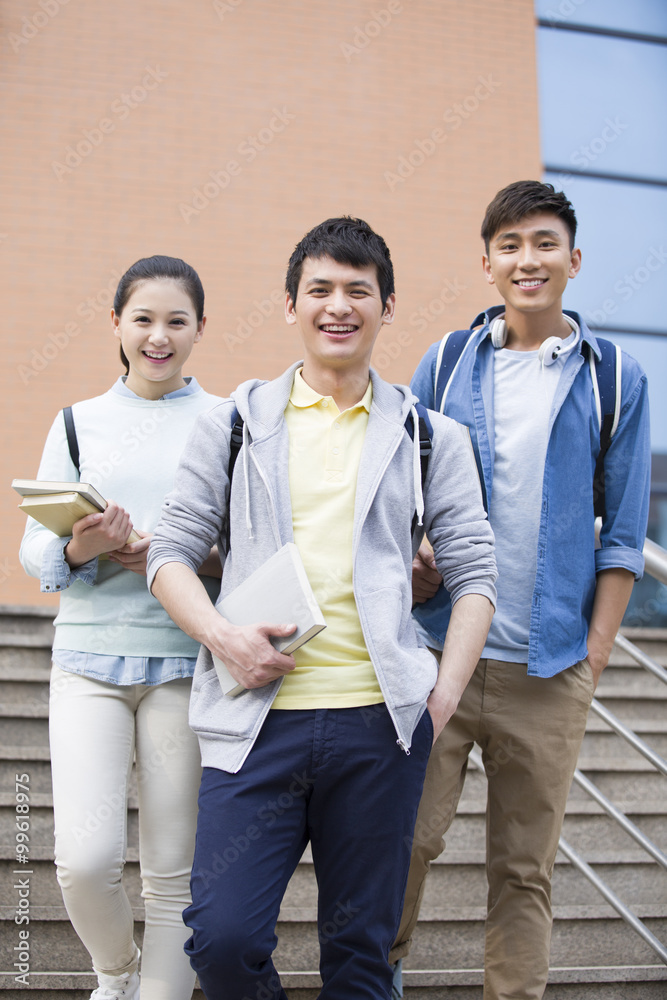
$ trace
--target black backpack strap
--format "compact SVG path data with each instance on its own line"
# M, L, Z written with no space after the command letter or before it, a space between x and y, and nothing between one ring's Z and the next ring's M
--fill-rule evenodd
M598 337L597 342L602 356L598 362L595 358L593 351L589 347L589 364L595 375L593 386L595 395L599 401L600 450L597 458L593 481L594 511L595 517L605 517L605 484L604 461L618 423L620 411L621 359L620 350L610 341Z
M418 429L419 435L420 457L421 486L423 490L427 474L432 445L433 428L426 408L419 402L414 405L418 416ZM414 440L414 428L412 415L409 415L405 423L405 428L411 440ZM418 520L416 511L412 518L411 534L414 535Z
M439 412L443 412L442 403L449 382L465 348L472 335L473 331L469 329L452 331L444 336L439 349L436 361L436 368L434 374L434 409Z
M73 413L71 405L63 408L63 414L69 451L71 459L79 475L80 475L80 458L79 449L75 426L73 418Z
M243 429L244 423L243 418L239 415L237 411L234 423L231 430L230 447L230 455L229 459L228 476L231 489L231 482L236 461L243 442Z
M232 426L230 440L230 452L228 469L229 489L229 499L226 526L226 552L229 553L230 540L231 489L233 474L235 465L238 455L243 443L243 432L244 422L237 410L234 421Z

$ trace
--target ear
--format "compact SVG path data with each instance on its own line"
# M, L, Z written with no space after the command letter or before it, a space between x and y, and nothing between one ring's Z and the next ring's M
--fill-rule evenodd
M297 321L295 310L295 306L291 298L290 294L286 292L285 301L285 314L286 322L291 325L295 325Z
M576 248L572 251L569 274L569 278L574 278L579 273L581 266L581 250Z
M204 330L206 323L206 316L203 316L201 321L198 324L197 331L194 338L194 343L199 342L202 338Z
M492 269L489 258L485 253L482 258L482 263L483 269L487 282L492 285L495 284L495 278L493 274Z
M386 302L382 319L382 324L390 324L393 322L395 315L395 299L396 301L395 293L391 293L388 297Z
M112 307L110 314L112 325L114 335L119 339L121 339L121 335L119 329L120 316L116 314L114 309Z

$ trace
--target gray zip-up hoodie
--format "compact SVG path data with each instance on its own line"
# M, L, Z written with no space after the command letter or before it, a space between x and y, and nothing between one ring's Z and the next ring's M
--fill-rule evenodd
M221 592L223 598L293 536L288 470L289 437L284 415L298 362L271 383L254 380L243 383L230 398L199 418L182 456L173 491L168 496L150 547L148 566L149 588L159 567L171 561L182 562L196 571L214 543L224 548L226 519L230 519L230 550L224 565ZM353 541L353 587L363 634L400 745L406 752L437 677L437 662L417 638L411 615L412 517L422 510L418 431L411 439L404 426L416 400L408 387L386 383L371 369L373 397L357 479ZM467 432L451 419L432 412L433 446L423 490L423 524L453 603L467 593L483 594L495 604L493 537L483 506L477 473ZM282 681L278 680L233 698L223 696L209 651L203 646L196 665L189 721L199 738L203 764L234 773L240 769L256 738ZM244 421L244 439L233 477L230 500L228 472L231 430L237 409Z

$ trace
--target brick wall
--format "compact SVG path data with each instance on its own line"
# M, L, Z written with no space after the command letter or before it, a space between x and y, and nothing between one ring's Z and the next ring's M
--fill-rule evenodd
M61 406L106 390L120 370L108 315L116 279L136 258L158 252L183 257L198 269L206 289L208 326L188 369L211 391L224 395L245 377L273 377L299 354L298 339L282 318L283 271L292 247L309 227L334 214L361 215L387 239L397 274L397 320L381 334L375 357L381 372L392 380L407 381L427 345L453 326L464 325L493 299L481 277L479 227L485 206L498 188L513 180L540 174L532 0L370 0L218 0L214 2L101 0L6 0L2 23L2 77L8 94L4 102L4 177L0 231L5 448L0 559L0 603L41 603L37 582L24 576L16 554L23 526L9 482L13 476L34 476L48 427Z

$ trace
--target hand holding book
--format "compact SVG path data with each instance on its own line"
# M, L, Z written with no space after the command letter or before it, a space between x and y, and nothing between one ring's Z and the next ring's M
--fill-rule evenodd
M134 528L132 533L140 535L139 541L129 542L121 548L109 553L109 559L125 568L143 576L147 576L147 559L152 533L141 532Z
M284 639L294 632L296 626L292 624L279 625L262 622L257 624L237 626L219 616L215 629L220 643L214 643L210 637L207 642L211 649L218 645L225 660L213 653L213 659L223 692L233 697L243 691L261 687L292 671L296 665L292 656L280 652L273 644L277 639Z
M133 528L128 514L115 503L106 501L92 485L85 483L14 479L11 486L24 498L19 508L62 538L72 533L72 540L67 544L65 556L72 569L96 557L113 552L124 557L132 563L128 568L145 573L145 555L133 558L148 547L148 543L139 545L148 535ZM117 558L117 562L126 566L124 558ZM143 557L143 569L137 567Z
M133 530L129 515L124 509L112 501L108 501L106 510L88 515L76 521L72 526L72 538L65 548L65 557L70 567L75 568L87 562L94 557L114 552L125 547Z
M326 624L310 584L297 547L293 542L286 544L217 605L217 610L226 623L226 636L222 644L225 651L221 657L211 648L214 663L223 694L233 697L245 690L263 686L295 668L294 659L289 655L324 629Z

